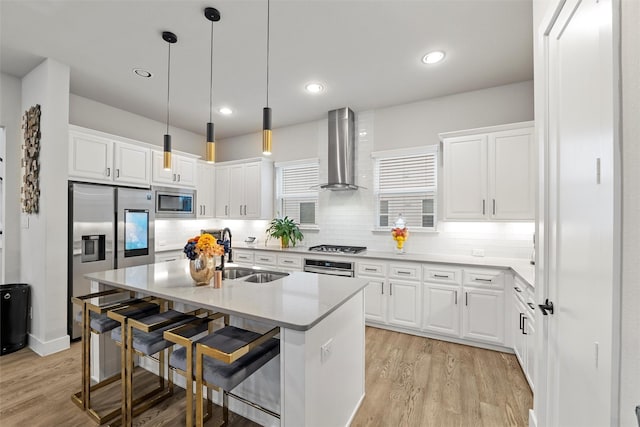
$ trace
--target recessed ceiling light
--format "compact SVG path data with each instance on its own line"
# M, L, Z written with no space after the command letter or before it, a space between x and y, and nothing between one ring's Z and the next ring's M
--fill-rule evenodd
M231 109L227 107L223 107L218 110L221 114L225 115L229 115L233 113L232 109Z
M324 91L324 87L321 83L313 82L305 85L305 90L310 93L319 93Z
M422 58L422 62L426 64L434 64L443 60L446 54L442 51L434 51L428 53Z
M137 76L146 78L150 78L154 75L152 73L146 70L140 68L137 68L133 69L133 71Z

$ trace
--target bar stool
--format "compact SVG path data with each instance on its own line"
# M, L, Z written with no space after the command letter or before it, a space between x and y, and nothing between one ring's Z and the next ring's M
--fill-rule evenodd
M122 370L126 386L123 397L121 410L122 416L122 425L131 426L133 417L145 411L154 405L164 400L172 395L174 387L172 375L168 374L168 385L165 389L164 377L165 361L165 353L167 348L171 354L173 343L164 339L163 334L166 330L175 328L198 319L197 314L202 314L202 309L189 313L182 313L171 309L143 318L129 319L123 342L122 328L116 328L112 330L111 337L126 349L126 361L123 365ZM135 354L142 356L151 356L158 353L159 371L159 387L134 400L133 395L133 380L134 358ZM199 327L191 329L192 336L207 330L207 323L201 323ZM118 316L118 310L109 312L109 316Z
M200 331L203 324L207 324L208 333L212 332L213 321L224 317L224 326L228 325L229 321L229 316L221 313L215 313L204 318L201 318L184 325L164 332L164 338L169 341L182 347L173 351L169 359L169 368L185 377L186 383L185 389L186 395L186 416L185 427L192 427L194 422L193 398L194 400L193 388L195 380L193 367L195 359L195 341L191 338L198 334L193 331ZM211 417L213 408L209 387L207 390L207 412L203 417L205 421Z
M203 386L211 387L222 389L223 425L228 425L228 397L230 396L279 419L280 415L272 411L231 392L234 388L280 353L280 340L273 338L281 332L278 326L262 335L258 333L231 326L225 327L196 341L196 370L195 374L196 384L196 426L201 427L204 421L203 410Z
M88 415L98 424L102 424L118 416L120 408L116 408L106 413L101 414L92 407L91 400L91 393L112 383L121 378L120 374L113 375L91 386L91 334L103 334L125 323L128 317L142 317L159 312L159 305L152 302L153 298L138 299L133 297L133 293L119 289L112 289L72 298L72 303L82 306L82 389L71 396L72 401L83 410L87 411ZM114 309L124 310L126 314L120 323L108 318L106 312ZM113 300L118 295L119 299Z

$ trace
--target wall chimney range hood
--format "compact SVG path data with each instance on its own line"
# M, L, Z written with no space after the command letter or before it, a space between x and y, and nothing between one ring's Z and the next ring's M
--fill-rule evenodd
M347 107L339 109L328 111L328 183L319 186L322 189L326 189L334 191L353 190L359 189L355 184L355 116L353 111Z

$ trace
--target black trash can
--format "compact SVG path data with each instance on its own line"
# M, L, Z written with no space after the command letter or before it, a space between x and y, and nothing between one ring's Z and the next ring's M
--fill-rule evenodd
M2 284L0 287L0 345L1 347L0 356L17 351L26 346L28 341L28 335L29 287L27 284Z

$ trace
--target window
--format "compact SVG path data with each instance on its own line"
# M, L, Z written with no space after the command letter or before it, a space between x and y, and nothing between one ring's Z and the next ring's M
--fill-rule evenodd
M316 215L318 207L319 165L318 160L305 160L303 161L289 162L276 164L277 188L277 206L279 206L279 215L291 217L300 224L301 228L308 227L316 227Z
M437 145L417 149L401 150L373 153L374 161L374 182L377 211L376 228L384 228L391 227L398 215L402 214L408 228L414 229L435 230L437 214Z

